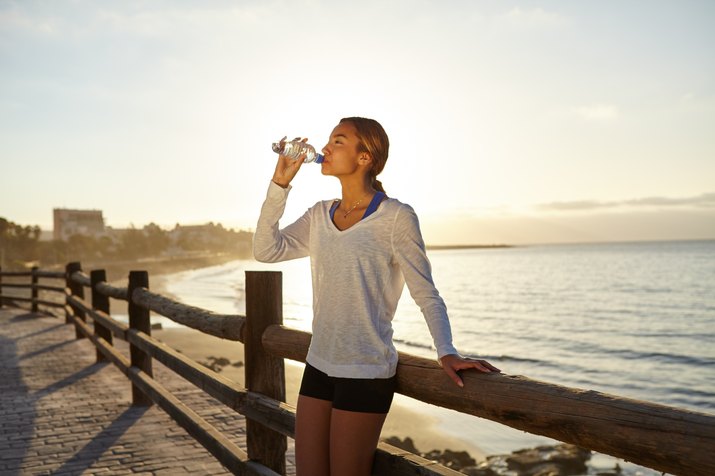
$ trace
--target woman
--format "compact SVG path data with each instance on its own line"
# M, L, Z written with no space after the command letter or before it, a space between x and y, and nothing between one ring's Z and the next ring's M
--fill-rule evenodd
M298 476L342 475L369 475L380 432L393 398L396 382L397 353L393 344L391 323L405 282L425 317L442 367L457 385L464 386L457 371L472 368L482 372L500 372L486 361L461 358L453 345L446 307L434 285L417 218L412 208L387 196L376 177L383 170L388 156L389 140L379 122L369 119L353 117L342 119L332 132L323 152L322 174L339 178L342 188L342 199L318 202L294 223L282 229L277 226L284 210L291 182L300 169L305 157L295 160L280 155L254 235L254 255L259 261L274 262L310 256L313 288L313 334L297 405L296 428L296 461Z

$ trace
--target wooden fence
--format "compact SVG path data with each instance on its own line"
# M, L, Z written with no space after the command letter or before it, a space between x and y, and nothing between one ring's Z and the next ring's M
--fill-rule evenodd
M127 287L114 287L107 283L104 270L94 270L88 275L83 272L79 263L69 263L64 272L48 272L34 268L28 272L0 272L0 304L27 302L35 313L43 306L63 308L66 321L75 325L77 338L90 338L97 348L97 361L106 359L114 363L131 381L134 405L157 404L204 446L227 468L237 474L264 475L285 474L286 437L294 437L295 408L285 403L284 358L305 362L311 334L282 326L282 274L275 272L246 272L246 315L222 315L176 302L149 290L148 272L130 271ZM435 361L400 352L397 376L397 391L418 400L495 421L517 429L545 436L624 459L656 470L679 475L715 475L715 416L591 391L569 388L512 375L463 372L464 388L455 386ZM150 311L207 334L244 343L246 389L151 337ZM152 378L152 358L247 418L247 451L243 451ZM381 442L376 454L373 472L377 475L460 475L455 471ZM113 319L110 314L110 298L128 301L129 325ZM130 343L130 359L118 352L111 343L114 336ZM63 294L65 303L39 299L39 290ZM31 289L30 297L3 296L3 288ZM63 279L65 286L39 285L39 278ZM2 277L30 277L31 283L3 283ZM90 300L85 299L84 289L89 289ZM88 317L95 323L91 328L87 323Z

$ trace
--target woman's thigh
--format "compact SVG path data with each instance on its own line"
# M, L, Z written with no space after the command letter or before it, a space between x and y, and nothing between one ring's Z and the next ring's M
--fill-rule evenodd
M295 444L297 476L328 476L330 472L330 430L331 424L332 402L302 395L299 395L297 405L295 435Z
M330 472L332 476L370 476L374 455L387 413L370 413L341 410L333 408L330 423Z

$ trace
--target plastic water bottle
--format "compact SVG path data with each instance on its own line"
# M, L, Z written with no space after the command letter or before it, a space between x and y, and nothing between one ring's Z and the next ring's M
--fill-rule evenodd
M316 152L315 148L311 145L299 140L285 141L285 138L280 141L274 142L272 145L272 150L276 153L283 155L296 161L301 155L306 154L305 162L311 162L322 163L324 159L323 155ZM284 140L283 144L280 143Z

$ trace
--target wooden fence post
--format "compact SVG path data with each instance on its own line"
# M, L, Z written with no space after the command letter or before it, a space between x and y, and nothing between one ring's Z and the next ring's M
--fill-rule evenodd
M31 305L31 312L35 313L39 312L38 301L39 294L37 287L39 280L37 273L39 269L38 265L31 268L31 300L32 298Z
M285 402L285 379L284 360L270 355L263 349L262 336L265 328L273 324L282 324L282 276L280 272L262 272L246 271L246 324L244 328L245 379L247 390L260 393L279 401ZM247 446L249 459L257 461L282 475L286 473L285 455L287 448L287 437L247 418Z
M141 288L149 288L149 280L147 271L130 271L129 275L128 292L128 303L129 325L131 329L134 329L149 335L151 334L150 318L150 311L134 303L132 297L134 289ZM130 344L130 353L131 365L140 369L151 377L153 376L152 367L152 363L150 355L140 349L133 344ZM138 406L151 406L154 402L146 395L132 382L132 391L133 405Z
M81 284L74 282L71 278L72 274L78 271L82 271L81 264L80 262L72 262L67 264L66 269L66 287L70 289L71 293L78 298L84 299L84 288ZM69 304L73 311L75 316L79 317L82 321L86 322L86 316L84 311L78 307L72 304L68 300L67 304ZM80 331L79 327L75 326L76 334L76 338L80 339L85 337L84 334ZM66 322L71 323L72 321L68 313L66 316Z
M97 291L96 287L98 283L106 281L106 271L102 269L98 270L92 270L90 274L91 284L91 293L92 307L97 310L110 315L110 310L109 297L104 295ZM109 345L113 345L113 336L109 329L103 326L102 324L95 320L94 323L94 333L99 337L104 339ZM96 352L96 361L99 362L107 360L103 353L97 347Z

